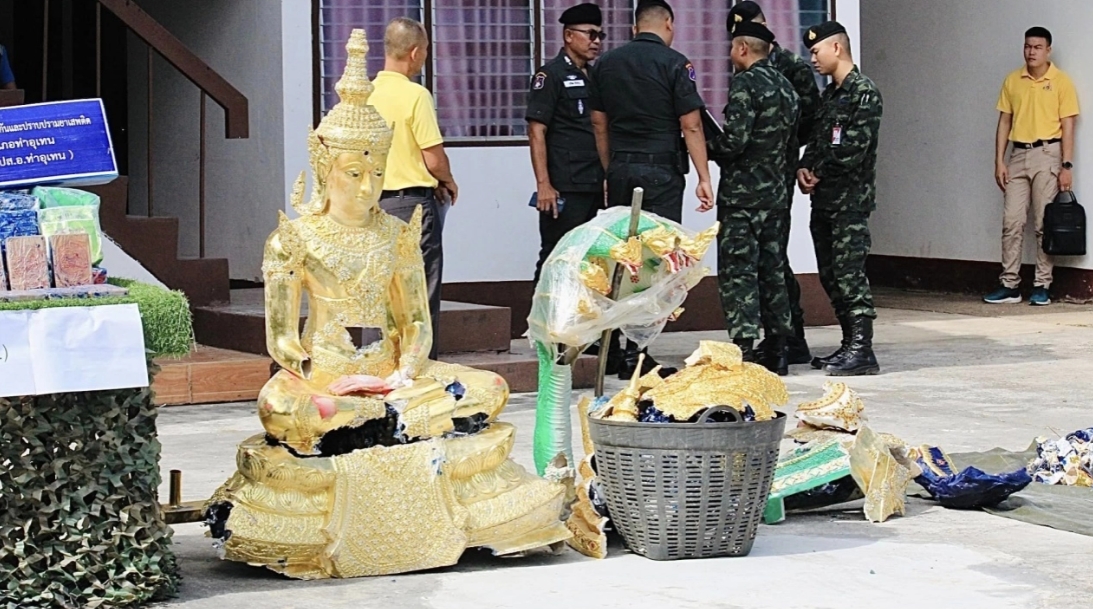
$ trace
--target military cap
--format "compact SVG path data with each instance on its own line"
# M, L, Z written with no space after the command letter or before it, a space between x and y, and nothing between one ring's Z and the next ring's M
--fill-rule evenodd
M727 31L732 32L734 24L752 21L763 12L757 3L750 0L745 1L735 5L730 9L727 19Z
M839 34L847 34L847 30L839 23L835 21L828 21L823 23L809 28L805 33L803 37L805 46L810 49L821 41Z
M559 23L566 25L586 24L602 26L602 13L600 7L595 4L586 2L572 7L564 11L559 18Z
M731 33L732 37L744 36L759 39L771 45L774 41L776 35L761 23L747 21L734 24Z
M674 21L674 12L669 4L664 0L639 0L639 1L635 10L635 16L639 14L644 9L652 7L659 7L667 10L670 16Z

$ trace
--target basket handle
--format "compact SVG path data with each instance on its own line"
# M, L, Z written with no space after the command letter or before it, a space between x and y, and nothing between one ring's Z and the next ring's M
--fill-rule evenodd
M714 414L725 413L730 414L733 420L729 422L739 423L743 421L742 417L739 411L731 407L725 406L715 406L706 410L701 416L697 422L697 424L702 424L708 422L709 417Z

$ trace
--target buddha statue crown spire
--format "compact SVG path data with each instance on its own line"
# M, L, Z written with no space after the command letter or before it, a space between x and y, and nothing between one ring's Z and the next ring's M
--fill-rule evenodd
M302 215L313 215L321 212L326 178L333 161L339 154L347 152L362 153L384 157L389 151L393 135L392 129L375 108L367 103L374 87L367 75L367 54L369 49L364 30L354 28L346 45L347 61L342 77L335 86L339 101L322 120L318 128L310 131L308 140L310 161L315 183L311 200L305 205L303 201L303 174L298 181L292 196L293 207Z

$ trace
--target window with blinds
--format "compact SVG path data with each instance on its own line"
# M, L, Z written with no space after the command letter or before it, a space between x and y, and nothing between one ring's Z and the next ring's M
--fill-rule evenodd
M599 0L595 2L600 6L603 14L602 29L609 35L601 44L601 53L621 45L630 40L632 35L634 0ZM542 22L543 58L544 63L559 53L563 45L563 26L557 21L565 10L579 3L575 0L541 0L543 16Z
M386 0L365 3L358 0L318 0L317 30L314 34L319 45L319 56L315 63L318 74L320 108L323 115L338 101L334 87L344 70L346 59L345 45L353 29L364 28L370 47L367 60L369 76L374 76L384 66L383 38L387 23L398 17L407 17L422 21L423 9L422 0Z
M527 125L524 119L530 78L535 68L535 23L532 0L432 0L432 26L433 88L441 127L446 139L457 140L472 138L526 138Z
M371 48L368 60L370 77L383 68L383 35L386 24L395 17L409 17L428 24L432 43L429 62L422 83L434 93L442 133L450 142L525 141L528 128L524 119L529 82L537 66L557 54L562 45L562 27L558 22L561 13L579 0L345 0L316 0L318 30L315 34L319 53L316 61L319 108L324 115L337 101L334 87L345 66L344 44L353 28L365 28ZM695 66L700 92L716 116L725 105L731 74L725 25L730 1L670 0L676 16L674 48L686 55ZM762 0L769 25L783 45L807 56L801 37L804 30L829 18L834 0ZM631 39L635 0L598 0L604 14L605 52Z

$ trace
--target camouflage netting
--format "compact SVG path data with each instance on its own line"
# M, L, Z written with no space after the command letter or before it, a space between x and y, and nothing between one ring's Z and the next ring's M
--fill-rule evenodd
M157 500L160 448L155 425L157 411L150 388L0 399L0 608L52 607L71 608L123 607L174 596L178 585L178 567L171 549L171 530L162 519Z

